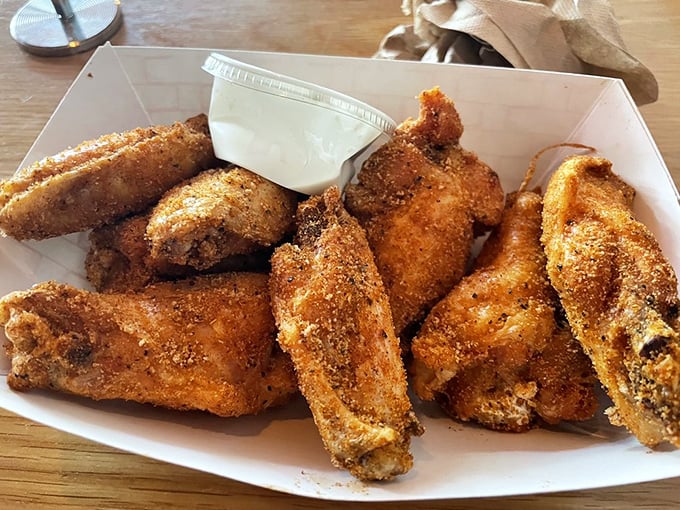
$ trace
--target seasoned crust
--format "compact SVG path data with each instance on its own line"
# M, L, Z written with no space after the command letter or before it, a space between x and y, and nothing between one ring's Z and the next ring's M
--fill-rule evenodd
M541 198L537 193L525 191L508 196L503 218L484 245L471 273L463 278L431 311L413 342L413 387L420 398L427 400L437 400L448 414L463 421L473 420L491 429L521 432L543 422L556 423L562 420L583 420L592 417L598 406L594 391L595 377L589 360L563 321L558 321L560 306L545 269L545 257L540 243L541 225Z
M215 160L205 115L200 115L184 123L135 129L125 133L106 135L42 160L22 170L0 184L0 231L19 240L47 238L100 226L132 213L140 212L159 199L164 192L179 182L212 165Z
M345 211L337 188L329 188L323 195L310 198L298 207L298 231L294 243L278 247L273 257L270 284L274 314L279 328L278 342L294 361L301 391L309 404L321 436L334 464L349 470L355 477L372 480L389 479L410 470L413 461L409 448L411 436L423 432L407 396L406 374L400 357L399 344L393 329L387 298L363 231L356 220Z
M458 140L463 128L454 105L437 87L420 94L421 109L419 119L408 119L399 126L392 140L379 148L367 159L357 177L358 183L347 186L345 200L348 211L358 219L364 228L389 297L397 335L401 337L403 346L408 347L408 332L423 319L428 310L455 285L463 275L468 262L474 238L499 222L503 209L504 195L498 176L473 153L460 147Z
M671 265L663 255L657 241L647 227L635 219L631 208L635 190L612 172L612 163L604 158L577 156L566 159L552 177L546 189L542 240L548 260L547 267L551 282L558 292L574 334L591 358L599 378L615 405L608 412L612 423L626 426L644 445L653 446L666 440L680 447L680 322L677 278Z
M225 417L254 413L285 402L298 390L290 360L278 348L275 342L275 328L270 306L266 274L233 273L150 285L143 292L98 294L80 290L65 284L45 282L25 291L12 293L0 300L0 322L5 328L12 367L7 382L12 389L24 391L36 388L52 389L94 399L121 399L183 410L192 409L205 410Z
M209 268L228 256L248 254L277 243L292 229L297 201L297 194L243 168L231 166L208 170L168 191L152 209L145 234L151 246L150 256L156 265L167 265L172 264L192 267L199 270Z

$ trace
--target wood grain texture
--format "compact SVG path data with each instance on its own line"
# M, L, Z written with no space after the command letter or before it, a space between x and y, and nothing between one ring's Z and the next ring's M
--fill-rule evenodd
M247 509L293 508L302 509L355 509L356 504L332 503L286 495L129 454L42 426L0 410L0 500L4 507L68 509L115 508L138 509L158 508ZM383 35L398 24L408 21L399 11L400 0L383 1L241 0L196 2L124 0L125 25L111 41L116 44L227 48L371 57ZM22 4L20 0L0 0L0 61L2 65L0 85L0 175L11 175L90 54L48 60L23 53L9 36L10 18ZM659 101L640 109L676 182L680 185L680 144L676 143L680 129L680 2L676 0L610 0L620 21L627 48L653 71L661 86ZM518 509L645 508L677 508L680 479L603 489L511 498L421 502L416 507L423 509L476 509L497 508ZM376 509L412 509L413 503L371 504Z

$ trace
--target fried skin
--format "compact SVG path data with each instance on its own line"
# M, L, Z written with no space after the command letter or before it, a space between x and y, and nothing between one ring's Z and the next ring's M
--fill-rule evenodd
M89 235L90 247L85 260L85 267L87 279L98 292L122 292L138 290L149 284L162 280L158 271L154 268L149 259L150 248L145 236L149 213L127 218L113 224L93 229Z
M358 175L358 184L350 184L346 191L346 206L366 230L369 242L390 300L396 333L405 341L410 326L422 320L428 310L452 288L464 274L475 235L498 223L502 214L504 195L497 175L473 153L460 148L459 141L463 128L453 102L435 88L420 94L420 115L417 120L409 119L400 125L391 141L382 146L366 161Z
M279 242L293 225L297 200L297 194L240 167L229 167L206 171L166 193L152 211L146 231L146 236L151 245L151 256L157 264L187 265L200 270L214 265L228 256L251 253Z
M288 400L297 390L292 364L276 345L274 323L269 301L266 274L233 273L149 286L144 292L123 294L96 294L53 282L38 284L30 290L12 293L0 300L0 322L5 328L12 367L7 379L11 389L23 391L35 388L46 388L99 400L122 399L182 410L197 409L223 416L235 416L255 413Z
M0 183L0 231L19 240L30 239L43 239L100 226L132 213L142 211L161 197L163 193L179 182L212 165L215 160L205 115L200 115L182 123L178 122L170 126L156 126L111 134L86 142L20 170L12 177Z
M140 290L147 285L161 281L174 280L194 276L200 273L216 273L237 271L268 272L272 249L261 249L247 255L235 255L227 256L212 266L200 271L192 267L174 264L152 258L150 242L145 237L150 214L149 212L121 220L113 224L93 229L89 236L90 246L85 261L87 279L98 292L123 292Z
M594 392L595 377L590 361L570 332L566 323L560 324L555 318L559 302L545 271L545 258L541 244L541 198L537 193L524 191L509 195L501 222L485 243L471 274L463 278L453 290L433 308L412 344L414 389L423 400L438 400L447 414L464 421L473 420L491 429L522 432L543 421L552 424L565 420L583 420L593 417L598 405Z
M548 262L547 267L551 282L558 292L572 330L591 358L598 376L614 404L607 414L614 425L624 425L644 444L651 447L666 441L680 447L680 325L676 275L649 229L635 219L631 209L635 191L612 172L611 162L602 158L578 156L566 159L551 178L545 193L542 238Z
M359 479L390 479L409 470L413 461L409 448L411 435L421 435L422 429L408 400L406 374L400 356L399 343L393 331L388 301L362 228L343 208L337 188L331 187L321 196L313 197L299 205L296 244L285 244L275 250L270 281L273 309L279 331L278 340L284 351L290 354L296 369L301 391L307 400L324 443L334 465L347 469Z

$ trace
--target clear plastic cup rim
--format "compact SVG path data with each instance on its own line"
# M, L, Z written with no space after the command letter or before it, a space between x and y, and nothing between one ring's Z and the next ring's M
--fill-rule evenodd
M298 101L337 112L361 121L391 136L396 128L396 122L383 112L363 102L334 90L265 69L230 58L218 53L211 53L204 62L202 69L213 76L227 81L232 84L248 88L252 90Z

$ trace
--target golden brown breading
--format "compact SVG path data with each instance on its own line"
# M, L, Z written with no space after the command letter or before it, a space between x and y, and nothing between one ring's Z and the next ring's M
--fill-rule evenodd
M615 405L608 413L613 424L626 426L644 445L653 446L664 441L680 446L680 331L678 283L673 269L665 257L652 233L634 217L631 209L635 191L612 172L611 162L602 158L580 156L566 159L550 179L545 196L542 239L547 257L549 276L560 297L573 332L591 358L600 380Z
M156 284L139 293L117 294L96 294L53 282L42 283L29 290L13 293L0 300L0 320L9 341L8 352L12 365L7 380L13 390L47 388L95 399L122 399L184 410L193 409L204 410L223 416L233 416L255 413L288 400L297 390L292 364L276 345L274 320L271 312L266 274L233 273L210 277L201 277L180 282Z
M124 292L140 289L149 284L161 280L158 273L149 261L149 254L150 248L145 236L149 213L127 218L113 224L93 229L89 235L90 247L85 260L85 267L87 278L96 290L102 292Z
M129 214L141 211L159 199L169 188L213 164L215 160L205 115L200 115L182 123L178 122L170 126L156 126L102 136L42 160L17 172L13 177L0 183L0 232L18 239L43 239L103 225Z
M334 464L347 469L360 479L389 479L410 470L413 461L409 449L411 435L421 435L422 430L408 400L406 375L400 356L399 343L394 333L387 297L373 261L364 232L356 221L343 208L338 189L332 186L321 196L313 197L299 205L296 244L285 244L277 249L272 259L271 289L273 310L279 330L278 340L283 349L291 355L299 380L301 391L308 401L321 436Z
M203 172L186 183L182 183L166 193L152 211L145 234L151 245L151 257L159 264L187 265L199 269L204 269L212 266L230 255L247 254L279 242L293 225L297 200L297 194L245 169L233 166Z
M461 148L459 142L463 127L453 104L437 87L420 95L421 108L418 120L407 120L400 125L391 141L382 146L366 161L358 175L359 183L349 185L346 192L346 204L349 212L356 216L365 229L390 300L396 332L405 342L408 328L422 319L430 308L463 276L475 235L500 221L504 197L497 175L474 154Z
M545 271L545 257L540 243L541 225L541 198L537 193L525 191L509 195L502 221L485 243L471 274L463 278L453 290L433 308L412 344L414 385L417 395L426 400L437 399L450 416L464 421L473 420L489 428L519 432L531 428L541 420L552 424L565 420L584 420L593 416L598 406L594 391L595 377L589 360L569 331L566 323L560 325L555 318L559 302Z
M162 260L155 260L150 255L151 245L145 237L150 212L124 219L116 223L92 230L89 237L90 247L85 260L86 277L98 292L123 292L142 289L146 285L160 281L177 279L197 275L199 271L191 267L167 263ZM268 272L272 249L261 249L256 252L245 255L233 255L225 257L216 264L201 272L205 273L214 273L238 271Z

